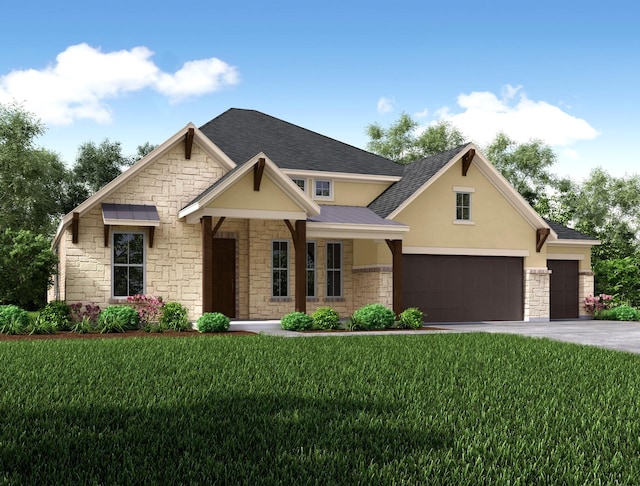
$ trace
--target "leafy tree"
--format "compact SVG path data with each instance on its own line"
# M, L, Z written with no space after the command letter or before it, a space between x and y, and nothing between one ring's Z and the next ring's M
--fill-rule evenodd
M90 196L119 175L123 169L131 165L132 159L123 156L120 142L112 142L108 139L104 139L98 146L93 142L87 142L80 145L73 170L73 182L84 187Z
M132 158L132 164L143 158L159 146L158 145L149 143L148 141L143 144L138 146L135 154Z
M603 260L596 262L593 266L596 277L595 282L595 295L603 293L610 295L614 295L615 300L619 303L636 307L640 307L640 257L636 256L627 256L627 257L608 260Z
M419 123L403 112L398 120L385 129L376 123L371 124L366 127L366 132L370 139L367 146L370 151L400 163L406 164L449 149L465 143L465 138L459 130L446 121L441 121L428 127L422 132L418 131Z
M503 133L498 133L494 139L483 152L486 156L502 174L529 203L543 214L548 211L550 202L548 198L549 189L559 185L559 180L549 171L556 161L556 155L552 149L540 140L533 140L527 143L518 144Z
M0 234L0 276L0 304L14 304L27 309L36 309L42 307L46 300L46 290L53 283L52 276L56 270L57 258L50 248L50 242L46 237L26 230L15 230L7 229Z
M64 194L60 189L66 176L66 169L57 154L35 146L35 139L44 133L45 129L41 122L30 113L15 104L0 105L0 231L6 229L25 229L49 235L55 227L56 221L61 213Z

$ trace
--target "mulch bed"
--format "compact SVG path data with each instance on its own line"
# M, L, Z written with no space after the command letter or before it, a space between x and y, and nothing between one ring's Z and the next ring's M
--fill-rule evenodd
M185 331L181 332L167 331L160 333L147 332L142 330L128 331L121 333L93 333L81 334L69 331L62 331L52 334L30 335L12 335L0 334L0 341L32 340L63 339L93 339L116 338L125 338L138 337L143 338L166 337L187 337L210 336L240 336L255 335L257 334L249 331L228 331L221 333L201 333L197 331Z
M440 331L447 330L442 328L432 327L424 327L417 329L400 329L398 328L380 329L356 330L352 331L344 329L324 330L320 330L314 329L315 330L300 331L306 333L342 333L367 332L386 332L409 333L413 333L423 331Z

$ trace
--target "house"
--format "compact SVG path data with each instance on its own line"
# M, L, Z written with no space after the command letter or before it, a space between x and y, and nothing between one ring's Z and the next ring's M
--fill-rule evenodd
M235 319L279 318L292 310L312 312L320 306L331 306L345 317L362 305L379 301L398 312L413 305L426 312L428 321L522 320L535 321L584 316L580 301L594 290L590 261L591 247L599 241L541 218L471 143L404 166L257 111L232 108L201 127L186 126L63 218L52 245L59 256L59 272L48 298L104 305L125 301L129 294L155 295L186 305L193 320L208 311L219 311Z

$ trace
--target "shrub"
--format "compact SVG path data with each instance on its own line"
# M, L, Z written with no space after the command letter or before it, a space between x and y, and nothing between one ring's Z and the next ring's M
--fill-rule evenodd
M416 307L406 309L400 314L398 323L398 327L404 329L420 329L423 325L423 313Z
M96 327L96 320L92 320L90 316L86 315L77 321L74 320L71 326L71 331L76 333L81 334L91 333L95 331Z
M159 320L159 325L167 329L175 331L183 331L190 330L192 326L188 319L188 311L186 307L177 302L168 302L163 306Z
M36 322L37 325L44 330L52 328L54 333L57 330L69 330L71 323L71 308L65 301L55 300L46 304L46 305L40 312Z
M612 304L613 296L605 294L600 294L596 296L590 295L586 297L583 302L586 311L592 314L604 310L610 309Z
M7 334L20 334L26 331L30 322L28 312L14 305L5 305L0 307L0 333Z
M133 306L138 314L140 323L145 324L152 322L157 322L160 317L164 303L161 297L148 296L136 294L132 296L127 296L127 303Z
M314 327L325 330L329 330L338 329L340 326L339 315L334 309L327 307L321 307L316 310L312 315L312 319Z
M98 305L94 305L93 303L85 305L83 309L83 303L76 303L70 304L71 312L71 318L74 323L78 323L84 320L85 316L93 325L97 324L98 318L101 311L100 307Z
M100 314L98 320L98 328L101 333L123 332L127 330L137 329L139 322L139 316L135 309L126 305L112 305L103 310Z
M201 316L197 321L197 325L198 331L202 333L217 332L222 332L226 331L229 327L230 323L230 319L222 313L216 312L211 313L206 313Z
M395 315L392 310L389 309L381 304L369 304L355 311L352 318L356 325L355 329L363 329L367 330L372 329L383 329L392 327L395 320Z
M31 318L30 320L30 324L28 328L28 332L30 335L39 334L52 334L56 333L58 329L56 325L52 320L42 317L42 315L38 315L35 319Z
M636 321L640 320L640 311L630 306L622 305L609 310L609 319L613 320L622 321Z
M312 317L302 312L293 312L284 316L281 320L281 325L282 329L286 330L295 331L302 331L311 329L313 326L313 321Z

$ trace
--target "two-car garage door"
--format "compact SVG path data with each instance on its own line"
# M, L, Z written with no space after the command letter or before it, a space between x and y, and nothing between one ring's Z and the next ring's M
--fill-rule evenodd
M435 255L421 255L405 254L403 258L403 307L418 307L426 313L425 320L431 322L461 322L495 320L522 320L524 311L523 300L523 259L517 257Z

